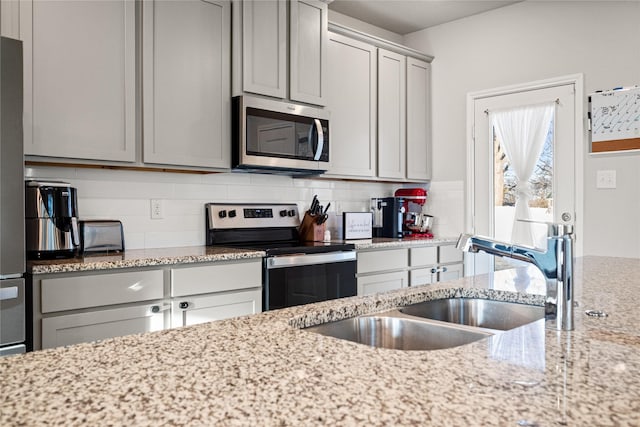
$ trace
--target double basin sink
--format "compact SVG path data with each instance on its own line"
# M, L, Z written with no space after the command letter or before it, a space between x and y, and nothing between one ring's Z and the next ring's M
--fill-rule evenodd
M448 298L424 302L381 313L366 315L310 327L305 330L374 347L403 350L433 350L449 348L467 344L490 336L500 332L516 328L544 318L544 307L507 302L473 298Z

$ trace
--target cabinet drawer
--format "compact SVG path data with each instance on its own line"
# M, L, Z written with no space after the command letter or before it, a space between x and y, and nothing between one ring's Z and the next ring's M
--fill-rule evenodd
M407 287L407 279L408 275L406 271L400 271L398 272L394 272L361 277L357 279L357 295L361 296L390 291Z
M432 247L414 248L410 249L410 266L425 266L437 264L437 257L438 247L434 246Z
M262 286L262 259L258 259L247 262L221 263L221 264L198 267L177 268L171 269L171 297L217 292L240 289L253 288Z
M436 271L436 267L432 267L428 268L424 268L412 270L409 272L410 286L418 286L422 285L429 284L436 282L437 276Z
M407 249L396 249L392 250L384 250L365 252L358 252L357 257L357 274L379 271L403 269L407 269Z
M258 289L236 292L199 296L172 301L172 327L186 326L258 313L262 311L262 291Z
M121 273L84 275L59 278L41 279L42 313L52 312L134 302L163 298L163 270L158 270Z
M42 319L42 349L104 339L138 333L163 330L165 326L165 318L168 312L161 304L146 304L132 307L114 309L100 310L85 313L55 316ZM154 306L160 308L153 310Z
M454 245L449 245L445 246L439 246L439 263L444 263L463 262L463 252Z

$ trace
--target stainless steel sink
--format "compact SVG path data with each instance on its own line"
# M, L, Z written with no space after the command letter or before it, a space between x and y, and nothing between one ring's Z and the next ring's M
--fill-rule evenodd
M450 348L466 344L491 336L492 334L479 330L472 330L451 326L446 326L418 319L380 315L374 316L365 315L340 321L323 324L307 328L306 330L333 337L367 345L374 347L403 350L433 350ZM397 315L402 316L399 312L395 311Z
M457 324L504 331L518 327L544 318L544 307L490 300L465 298L451 298L427 301L402 308L398 311L404 314Z

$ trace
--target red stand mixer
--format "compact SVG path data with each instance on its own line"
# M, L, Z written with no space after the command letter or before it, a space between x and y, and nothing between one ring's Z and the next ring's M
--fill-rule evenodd
M394 197L404 198L404 210L403 233L405 237L433 238L434 236L431 231L433 224L433 216L421 212L422 208L425 204L427 200L427 190L420 188L404 188L396 190Z

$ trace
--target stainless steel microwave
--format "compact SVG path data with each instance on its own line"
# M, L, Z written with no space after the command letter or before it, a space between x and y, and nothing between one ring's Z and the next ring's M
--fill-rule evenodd
M233 144L232 159L234 170L277 173L291 175L316 175L324 173L328 169L330 159L329 128L329 111L283 101L272 100L245 95L232 98L232 140Z

